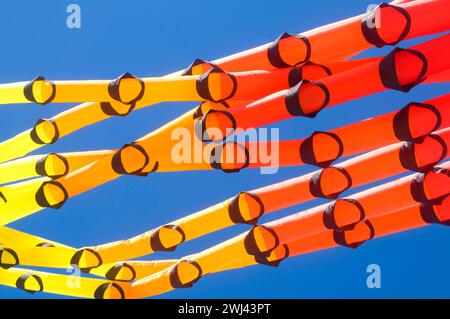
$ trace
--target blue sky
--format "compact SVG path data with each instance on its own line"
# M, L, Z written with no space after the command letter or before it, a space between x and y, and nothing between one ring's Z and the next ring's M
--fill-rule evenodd
M181 1L97 1L79 0L75 2L81 7L81 30L67 29L66 24L68 1L10 1L0 3L0 32L3 47L0 57L0 83L29 80L40 74L52 79L78 79L113 78L127 71L138 76L159 76L184 68L196 57L211 60L271 41L284 31L296 33L361 13L370 4L369 0L335 1L329 0L307 1ZM432 298L450 297L450 278L449 229L441 226L430 226L425 228L372 241L355 250L339 248L296 257L285 261L277 268L259 266L207 276L190 289L178 290L161 296L167 298L385 298L397 297ZM72 199L58 211L48 210L9 225L21 230L77 247L102 243L130 237L221 201L242 191L273 183L311 171L311 167L282 168L276 175L260 175L259 170L248 170L238 174L224 174L218 171L153 174L145 178L127 176ZM146 134L191 108L192 103L172 103L159 105L133 113L125 118L114 118L79 131L40 152L85 150L115 148ZM294 119L272 126L280 128L281 138L300 138L316 130L326 130L397 109L410 101L425 100L450 91L448 83L416 88L408 94L387 92L358 100L325 111L314 120ZM0 108L1 129L0 139L4 140L33 125L38 118L51 116L70 107L70 105L5 105ZM199 251L247 230L247 226L237 226L195 240L181 247L173 254L156 254L151 258L173 258ZM368 289L366 285L366 266L379 263L382 273L382 289ZM58 296L47 294L31 295L15 289L0 286L0 298L53 298ZM264 222L316 205L321 201L313 201L266 216ZM364 55L383 54L387 50L370 51Z

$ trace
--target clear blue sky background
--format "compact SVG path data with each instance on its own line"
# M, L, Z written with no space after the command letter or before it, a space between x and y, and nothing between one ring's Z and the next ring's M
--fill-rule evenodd
M296 33L361 13L370 4L370 0L268 1L180 1L98 1L78 0L82 13L82 30L71 30L66 27L66 7L70 1L9 1L0 3L0 34L2 41L0 60L0 82L29 80L40 74L52 79L111 79L127 71L140 76L159 76L184 68L195 58L214 59L273 40L284 31ZM190 289L174 291L163 296L169 298L232 298L330 298L450 297L450 258L448 246L450 235L448 227L430 226L425 228L372 241L355 250L341 248L309 254L284 261L279 268L259 266L207 276ZM127 238L223 200L241 191L263 186L311 171L311 167L282 168L276 175L261 175L257 170L228 175L215 171L154 174L144 178L127 176L70 200L58 211L46 210L9 226L74 246L92 245ZM145 134L190 109L193 104L176 103L160 105L136 112L125 118L111 119L74 133L41 152L116 148ZM326 130L394 110L412 100L424 100L449 91L449 84L418 87L408 94L388 92L354 101L325 111L314 120L295 119L278 124L282 138L297 138L305 136L315 130ZM0 108L0 139L4 140L30 127L38 118L51 116L71 106L67 105L5 105ZM183 246L175 254L157 254L151 258L172 258L199 251L242 232L249 227L237 226L193 241ZM366 266L373 263L380 264L382 272L382 289L366 288ZM31 295L12 288L0 287L0 298L53 298L58 296L47 294ZM271 220L316 205L319 200L272 214L263 220ZM366 55L381 54L387 50L372 50Z

